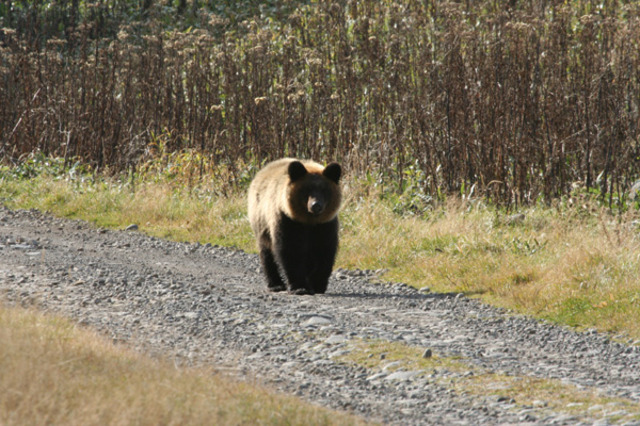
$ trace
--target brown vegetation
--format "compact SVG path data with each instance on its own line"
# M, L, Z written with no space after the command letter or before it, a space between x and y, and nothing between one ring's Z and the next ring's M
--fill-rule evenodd
M235 185L242 171L234 169L239 159L250 165L286 155L340 161L356 173L368 173L376 181L402 192L408 179L420 191L434 199L446 193L482 193L503 204L548 200L567 194L575 183L595 189L611 204L638 176L640 105L640 5L627 1L510 2L511 8L495 2L382 1L356 0L348 2L322 1L298 9L280 19L255 18L215 36L219 21L203 13L190 31L168 31L153 20L126 23L110 38L95 38L97 24L79 24L63 38L50 38L45 42L25 30L0 29L0 158L15 162L28 152L40 151L47 155L79 158L101 169L130 170L156 145L168 151L194 150L203 153L209 163L230 167Z

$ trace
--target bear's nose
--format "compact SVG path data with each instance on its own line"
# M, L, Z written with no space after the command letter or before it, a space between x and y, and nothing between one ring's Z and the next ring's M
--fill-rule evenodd
M309 204L309 209L312 214L317 215L321 213L323 209L323 207L322 203L316 200L311 200Z

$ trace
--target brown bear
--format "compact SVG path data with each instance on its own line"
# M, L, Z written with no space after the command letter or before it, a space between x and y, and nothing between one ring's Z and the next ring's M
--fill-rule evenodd
M269 291L287 291L294 294L306 294L325 293L333 266L338 246L338 213L342 196L339 182L342 171L340 164L332 163L325 167L313 161L285 158L271 162L258 172L249 188L248 203L248 216L259 246L261 263L266 276Z

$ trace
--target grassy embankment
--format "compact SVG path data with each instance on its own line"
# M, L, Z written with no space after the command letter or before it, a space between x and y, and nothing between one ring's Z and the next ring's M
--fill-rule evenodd
M275 394L255 384L235 382L207 368L193 369L177 368L170 362L150 359L119 346L115 346L93 332L79 328L67 320L22 309L0 307L0 425L48 424L83 425L124 424L157 425L210 424L318 424L359 424L357 419L306 404L293 397Z

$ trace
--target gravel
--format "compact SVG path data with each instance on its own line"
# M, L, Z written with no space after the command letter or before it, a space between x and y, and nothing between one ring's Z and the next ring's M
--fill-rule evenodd
M304 296L268 293L255 255L219 246L172 242L143 235L135 225L121 231L99 230L84 222L54 218L36 211L0 209L0 300L7 304L35 305L44 310L63 314L148 354L172 358L187 365L210 364L239 379L258 380L274 388L327 407L349 411L370 420L393 424L600 424L618 423L639 424L637 414L624 405L582 407L580 401L562 409L550 408L547 401L522 402L496 392L470 393L450 383L481 372L512 376L554 379L565 385L626 400L636 407L640 401L640 350L637 342L619 343L596 331L578 332L488 306L459 294L441 294L400 284L372 284L376 271L334 271L326 295ZM413 371L383 358L372 369L345 361L358 342L369 341L402 343L417 348L424 358L452 358L467 366L467 370L441 368Z

